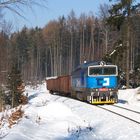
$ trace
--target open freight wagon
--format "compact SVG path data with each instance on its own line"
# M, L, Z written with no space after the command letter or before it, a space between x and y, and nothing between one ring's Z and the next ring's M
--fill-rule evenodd
M70 90L71 76L69 75L65 75L67 76L61 76L51 79L46 80L47 85L47 89L49 90L51 94L55 93L56 95L58 93L62 95L69 96L70 94Z

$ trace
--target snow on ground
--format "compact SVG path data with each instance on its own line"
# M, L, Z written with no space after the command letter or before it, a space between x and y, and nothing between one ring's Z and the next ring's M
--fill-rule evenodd
M128 89L124 91L125 90L120 90L119 93L119 97L120 99L128 102L128 104L135 104L140 106L140 87L139 87L135 89Z
M42 83L38 88L34 89L30 87L26 87L26 91L28 94L29 99L29 103L22 108L24 111L24 115L22 119L10 129L8 126L8 122L5 120L1 126L0 124L0 138L3 140L129 140L127 139L135 140L139 140L140 136L140 125L134 123L121 117L115 115L89 104L84 103L79 101L64 97L61 97L57 95L51 95L46 89L46 85ZM140 110L140 105L139 94L140 88L135 89L123 90L119 91L119 104L123 106L128 106L135 109ZM6 112L0 113L0 117L5 114Z

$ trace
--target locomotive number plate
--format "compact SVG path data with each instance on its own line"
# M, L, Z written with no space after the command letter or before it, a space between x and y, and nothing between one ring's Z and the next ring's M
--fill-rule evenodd
M108 91L108 88L100 88L99 91Z

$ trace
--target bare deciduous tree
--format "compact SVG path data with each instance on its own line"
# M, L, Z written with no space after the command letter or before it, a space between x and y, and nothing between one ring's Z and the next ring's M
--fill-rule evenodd
M19 16L23 16L21 17L25 18L22 14L23 10L23 6L24 8L25 6L31 8L32 10L34 4L35 5L43 7L47 7L45 6L47 1L48 0L39 0L41 1L35 0L0 0L0 9L3 8L5 8L19 15Z

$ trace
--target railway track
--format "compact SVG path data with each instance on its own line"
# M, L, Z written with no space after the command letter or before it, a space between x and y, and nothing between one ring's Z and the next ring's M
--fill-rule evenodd
M103 105L105 106L98 105L97 107L112 113L122 117L126 119L136 123L140 125L140 112L136 111L123 107L115 105Z
M138 111L137 111L127 108L120 106L113 104L115 105L93 105L99 108L107 111L117 115L131 121L136 123L140 125L140 112ZM55 97L57 98L53 100L55 101L60 100L58 101L64 102L68 100L69 100L69 98L63 99L61 98L64 96L57 96L59 97Z
M131 109L120 106L114 104L113 106L112 104L112 106L126 110L139 114L140 114L140 112L138 111L133 110Z

